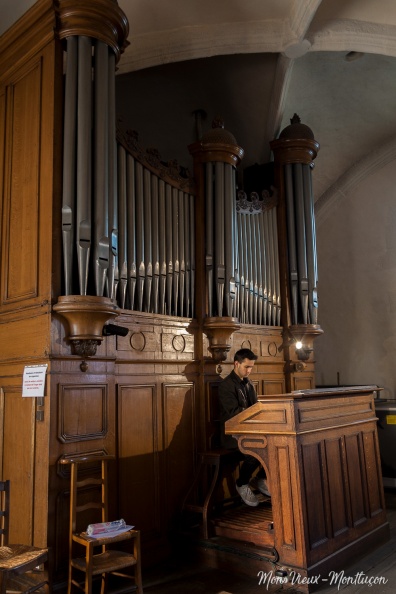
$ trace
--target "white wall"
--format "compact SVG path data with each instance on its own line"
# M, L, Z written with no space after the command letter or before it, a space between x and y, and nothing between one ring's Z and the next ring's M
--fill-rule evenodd
M383 397L396 397L396 159L380 167L372 168L367 176L361 171L355 184L339 185L335 190L332 201L329 195L324 215L317 218L317 233L319 284L319 322L325 333L315 341L315 353L317 373L316 385L337 384L337 372L341 384L376 384L384 388Z

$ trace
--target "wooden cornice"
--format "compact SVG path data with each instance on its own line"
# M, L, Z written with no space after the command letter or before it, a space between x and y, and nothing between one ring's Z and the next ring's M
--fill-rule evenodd
M0 37L0 82L10 69L16 68L20 60L26 61L54 39L56 23L53 5L53 0L38 0L23 16Z
M207 142L200 141L193 144L188 147L190 153L196 161L200 163L213 162L222 162L230 164L237 168L244 155L244 150L240 147L236 145L231 145L223 143Z
M116 0L56 0L55 4L57 15L57 27L60 40L72 36L87 36L102 41L112 48L116 56L117 61L129 43L127 39L129 32L129 24L125 14L120 8Z
M301 163L311 165L316 157L320 147L318 142L314 140L303 138L304 139L288 138L271 141L270 146L274 154L275 161L283 164L292 163Z
M19 60L25 61L38 52L57 37L63 39L73 35L85 35L102 41L113 49L117 61L128 44L129 25L124 12L120 9L116 0L38 0L23 16L0 37L0 81L7 75L10 70L17 68Z

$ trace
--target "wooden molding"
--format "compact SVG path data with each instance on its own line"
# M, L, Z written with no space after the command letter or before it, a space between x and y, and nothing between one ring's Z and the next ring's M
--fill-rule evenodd
M209 346L208 348L211 353L214 360L218 362L224 361L227 357L227 353L231 350L231 337L233 333L241 328L241 326L237 319L233 317L208 317L204 319L203 329L209 340Z
M127 39L129 32L129 24L125 14L120 8L116 0L58 0L56 4L57 20L57 27L60 39L62 39L72 36L87 36L102 41L112 48L116 56L117 61L129 43Z
M230 164L236 167L239 165L244 155L244 150L237 145L231 145L223 143L216 143L200 141L192 144L188 147L190 153L196 161L200 163L213 162L222 162Z
M293 139L281 139L275 140L270 143L270 147L274 154L275 161L283 164L292 163L301 163L311 165L316 157L319 150L319 143L314 140L308 139Z
M58 303L53 306L53 310L63 317L67 322L69 326L69 331L68 340L72 343L75 354L79 355L84 359L96 354L96 349L103 339L102 329L104 325L108 320L118 316L120 311L114 301L104 297L90 296L70 295L68 296L59 296ZM87 366L83 363L82 371L87 371Z

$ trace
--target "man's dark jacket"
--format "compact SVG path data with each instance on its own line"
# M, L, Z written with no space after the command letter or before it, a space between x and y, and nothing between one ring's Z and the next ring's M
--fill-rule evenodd
M222 446L228 448L237 448L237 440L231 436L224 433L224 422L257 402L257 396L252 383L245 377L242 381L233 370L219 385L218 391L220 404L221 441Z

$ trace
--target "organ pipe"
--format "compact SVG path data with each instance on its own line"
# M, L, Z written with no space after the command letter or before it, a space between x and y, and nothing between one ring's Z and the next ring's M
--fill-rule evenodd
M62 226L64 269L65 291L66 296L72 294L73 289L72 285L73 273L73 249L75 230L75 193L76 171L76 146L77 124L77 106L78 40L77 36L72 36L67 39L67 50L65 84L65 104L64 127L63 166L63 187L62 210Z
M90 250L91 246L91 132L92 108L92 89L91 76L92 44L90 39L81 35L78 39L78 79L77 102L78 123L77 130L77 180L76 184L77 202L77 211L76 240L80 295L87 295Z
M311 172L319 147L309 127L301 123L298 116L294 115L289 126L282 130L279 138L271 143L275 161L275 168L278 178L277 182L282 190L282 204L284 209L287 234L281 241L280 249L287 258L287 267L289 274L288 282L284 284L284 295L287 305L284 316L284 325L290 326L291 334L301 336L316 336L322 332L317 323L317 280L316 237ZM299 326L304 327L300 332Z

